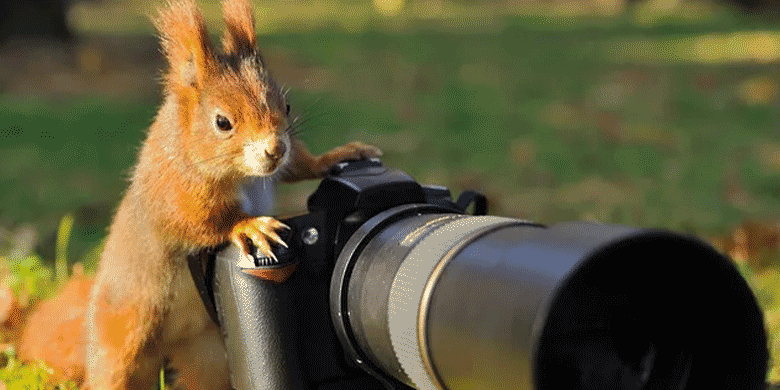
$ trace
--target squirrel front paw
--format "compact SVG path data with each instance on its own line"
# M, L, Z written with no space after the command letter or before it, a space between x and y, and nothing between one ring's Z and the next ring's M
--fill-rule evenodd
M357 141L353 141L345 145L336 148L319 157L317 163L318 173L323 176L331 167L341 161L351 159L359 159L377 157L382 156L382 151L378 148L374 146L365 144Z
M256 246L261 254L272 259L277 260L271 248L270 241L285 247L286 249L287 245L276 232L278 229L290 229L290 227L279 221L271 217L251 217L238 222L232 229L230 235L230 241L241 248L246 255L251 255L251 245Z

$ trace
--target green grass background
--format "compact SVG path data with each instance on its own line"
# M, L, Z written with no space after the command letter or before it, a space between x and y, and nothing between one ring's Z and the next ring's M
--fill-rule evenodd
M260 46L280 82L291 87L293 114L310 119L301 138L317 153L354 139L374 144L385 150L384 163L408 172L423 183L448 185L455 193L471 188L488 194L492 214L515 216L545 223L586 219L676 230L708 237L725 235L743 220L776 221L780 204L780 134L778 130L778 36L780 29L771 22L743 16L726 7L694 2L663 12L649 2L613 15L601 15L586 6L555 7L514 3L491 7L479 2L409 1L397 15L384 15L368 1L257 2ZM64 78L35 78L35 70L19 70L18 76L0 72L0 225L7 280L37 297L49 291L29 281L49 278L56 248L57 227L64 214L75 216L66 257L92 268L146 128L151 122L161 98L155 84L162 62L145 15L155 8L156 2L108 1L101 3L76 3L70 17L81 40L74 50L62 54L66 66L45 74L62 73ZM767 326L774 334L780 324L777 258L759 271L741 266L767 311ZM317 184L312 182L280 187L279 213L304 211L306 197ZM20 256L15 239L24 228L37 233L33 250ZM214 34L221 30L215 1L204 6ZM68 89L50 80L72 80L85 86ZM13 52L5 51L1 60L12 63ZM139 54L122 56L117 47ZM777 352L778 339L773 336L771 350ZM780 379L777 366L770 378Z

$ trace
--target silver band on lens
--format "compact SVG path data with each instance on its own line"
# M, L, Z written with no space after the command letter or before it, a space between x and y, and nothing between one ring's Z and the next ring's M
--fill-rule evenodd
M521 220L490 216L481 216L453 220L426 235L407 255L397 272L392 282L388 299L388 327L393 348L400 365L419 390L432 390L445 389L430 361L424 329L429 299L438 274L452 257L475 238L493 230L512 225L522 225Z

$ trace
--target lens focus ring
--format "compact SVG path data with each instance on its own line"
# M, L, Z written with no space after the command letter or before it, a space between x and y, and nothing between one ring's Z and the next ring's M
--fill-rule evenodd
M428 304L427 302L436 280L435 276L457 252L476 237L493 230L511 225L518 225L523 223L515 219L490 216L457 219L440 227L424 237L408 254L398 270L391 286L388 302L388 327L393 348L400 365L419 390L435 390L444 388L433 369L427 353L424 326Z

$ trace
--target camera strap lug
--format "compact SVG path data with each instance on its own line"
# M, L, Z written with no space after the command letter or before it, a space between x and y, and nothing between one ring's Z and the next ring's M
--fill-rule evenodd
M463 192L462 192L455 203L458 208L463 212L465 212L469 205L473 203L474 205L474 209L473 216L483 216L487 214L487 200L484 195L472 190L468 190Z

